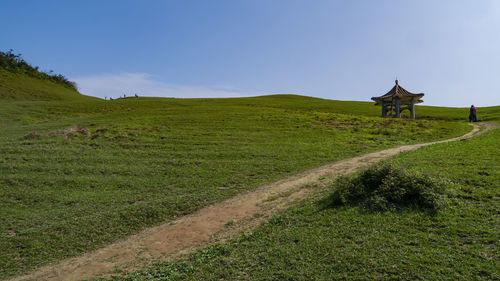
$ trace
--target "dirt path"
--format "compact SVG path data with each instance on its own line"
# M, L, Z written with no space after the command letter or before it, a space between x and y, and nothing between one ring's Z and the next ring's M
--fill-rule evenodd
M27 275L19 277L12 280L81 280L108 273L117 268L124 269L132 269L141 267L156 261L169 259L181 253L190 252L202 246L239 235L243 231L251 230L273 214L288 207L318 191L323 179L330 181L336 177L357 171L379 161L404 151L414 150L428 145L465 139L479 135L494 127L494 124L482 124L486 128L480 131L479 125L474 124L473 130L464 136L446 140L422 144L407 145L366 154L355 158L347 159L306 171L283 180L268 185L262 186L253 191L242 194L222 202L203 208L192 214L162 225L144 230L138 234L100 249L88 253L81 256L67 259L53 265L44 266Z

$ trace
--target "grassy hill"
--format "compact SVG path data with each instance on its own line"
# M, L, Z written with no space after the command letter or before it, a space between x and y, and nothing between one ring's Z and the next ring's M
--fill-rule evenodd
M446 205L436 213L428 213L413 209L405 209L381 212L368 210L361 205L333 206L329 204L329 195L319 200L309 200L274 217L252 234L201 250L183 260L173 263L163 263L132 273L116 276L111 280L327 280L498 280L500 276L498 264L500 249L500 237L498 229L500 188L499 150L494 148L500 146L500 130L496 129L472 140L435 145L398 155L387 161L401 167L411 169L412 173L423 173L449 182L446 187L449 192ZM338 187L332 184L332 193Z
M28 76L24 74L11 72L4 69L0 68L0 101L4 102L9 101L85 101L93 98L82 95L72 88L62 85L50 80L45 80Z
M424 107L417 107L417 116L426 117L414 121L378 118L381 109L365 102L342 102L300 96L282 95L227 99L191 99L131 98L106 101L81 95L72 89L51 81L0 69L0 122L3 126L0 139L0 278L6 278L63 258L78 255L134 233L144 228L191 213L200 208L303 170L360 154L401 144L422 142L461 135L471 129L466 123L467 109ZM484 109L490 120L498 118L500 106ZM483 109L477 109L480 120Z

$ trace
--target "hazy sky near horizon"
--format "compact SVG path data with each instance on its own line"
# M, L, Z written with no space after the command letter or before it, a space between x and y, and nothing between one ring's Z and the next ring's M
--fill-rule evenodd
M424 104L448 106L479 106L500 105L500 1L493 0L387 1L257 0L163 1L157 0L85 1L24 0L3 2L0 12L0 50L21 53L29 63L60 73L77 82L82 93L102 97L138 94L145 96L187 97L231 97L276 94L297 94L331 99L368 101L373 96L382 95L393 87L395 77L408 91L425 93Z

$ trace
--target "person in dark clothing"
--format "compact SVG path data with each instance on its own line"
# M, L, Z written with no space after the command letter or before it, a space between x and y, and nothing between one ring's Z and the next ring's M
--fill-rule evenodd
M469 122L477 122L477 117L476 113L477 111L475 106L473 105L471 105L470 110L469 118Z

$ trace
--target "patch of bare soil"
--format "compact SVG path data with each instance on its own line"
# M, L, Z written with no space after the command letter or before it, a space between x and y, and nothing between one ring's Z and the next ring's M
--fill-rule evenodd
M358 157L347 159L306 171L283 180L270 184L262 186L255 190L204 208L190 215L185 216L174 221L150 228L130 237L79 257L70 258L55 264L42 267L27 275L15 278L12 280L80 280L108 274L112 271L118 269L130 270L142 267L161 260L170 260L182 254L189 253L201 247L240 235L243 232L251 231L261 223L277 212L293 205L308 197L320 194L323 186L330 182L338 176L355 172L379 161L404 151L414 150L424 146L440 143L467 139L482 134L496 125L485 123L483 131L475 123L472 131L463 136L451 139L422 144L407 145L366 154Z
M49 136L54 137L59 136L63 136L66 138L74 134L79 134L88 136L90 133L88 128L76 126L75 126L64 129L61 129L53 132L49 134Z

